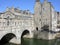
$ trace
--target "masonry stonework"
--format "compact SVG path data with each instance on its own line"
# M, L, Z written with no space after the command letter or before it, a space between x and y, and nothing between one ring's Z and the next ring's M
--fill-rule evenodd
M28 10L26 10L22 11L24 10L20 10L18 9L13 7L11 8L7 8L7 10L5 12L1 13L0 14L0 40L1 40L3 36L9 33L13 33L16 37L11 40L10 41L10 42L17 43L21 43L21 36L24 31L27 30L29 31L29 38L34 38L35 37L39 39L41 38L45 39L49 39L47 40L51 39L55 39L56 37L57 32L59 32L60 30L60 29L56 27L59 27L60 23L60 13L59 12L57 13L54 9L54 8L51 3L46 0L43 0L45 1L41 4L40 0L36 0L34 8L34 14L33 14ZM16 41L15 42L15 40L16 40Z

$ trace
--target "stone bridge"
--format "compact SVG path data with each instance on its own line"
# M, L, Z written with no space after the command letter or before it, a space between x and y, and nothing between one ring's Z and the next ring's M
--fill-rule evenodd
M27 37L29 38L33 38L33 32L35 28L34 29L35 25L34 27L33 15L31 13L30 15L26 14L22 14L14 11L14 9L9 9L11 10L7 10L6 12L0 14L0 44L2 41L2 44L8 42L16 43L17 44L21 44L21 38L26 34L30 35Z
M46 33L46 31L43 32L43 31L42 32L38 32L41 31L41 24L43 24L43 23L41 23L40 17L41 18L40 15L38 16L38 15L34 15L29 12L28 10L24 10L23 12L22 10L19 10L15 8L10 8L6 10L5 12L2 13L0 13L0 43L4 44L2 43L11 42L11 43L21 44L21 39L23 36L28 38L33 38L34 37L34 33L33 32L36 31L35 33L37 32L37 33L35 37L37 37L37 34L38 34L38 37L40 39L41 36L42 38L47 39L48 38L48 39L52 39L56 37L54 36L55 34L49 33L50 32ZM38 30L40 30L38 31ZM43 21L44 22L44 21ZM46 21L45 21L46 22ZM46 35L47 35L47 36ZM53 37L52 37L53 36ZM47 37L47 38L46 37ZM1 44L0 45L1 45Z
M30 36L26 38L32 38L33 36L32 30L26 30L28 29L24 30L26 29L23 30L5 30L1 31L0 29L0 39L2 43L7 42L8 42L8 41L12 43L21 44L21 40L22 36L26 35L27 34Z

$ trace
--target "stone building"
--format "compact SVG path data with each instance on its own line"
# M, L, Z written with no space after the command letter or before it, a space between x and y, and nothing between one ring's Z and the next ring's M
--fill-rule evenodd
M27 29L26 26L28 27L32 25L33 26L32 28L34 27L34 24L33 24L33 14L31 13L28 10L24 10L24 11L23 10L19 10L17 8L13 8L13 7L12 8L8 8L4 13L0 13L0 30L5 30L8 29L7 27L9 27L9 30L11 29L12 30L13 26L15 28L19 27L19 28L23 29L23 26L25 29ZM18 26L16 27L16 26ZM28 25L28 26L27 25Z
M36 0L35 6L34 9L34 14L36 15L34 15L36 26L37 27L38 27L40 31L43 26L44 28L44 25L48 26L48 29L54 31L56 31L57 23L57 16L55 12L54 8L51 3L46 0L43 1L45 2L41 3L40 0Z
M60 12L56 12L57 16L57 30L60 31Z

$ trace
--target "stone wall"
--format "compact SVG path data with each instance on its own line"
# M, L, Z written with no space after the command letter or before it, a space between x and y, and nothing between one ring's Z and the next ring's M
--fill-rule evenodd
M44 31L35 31L34 35L35 33L35 38L40 39L50 40L55 39L56 35L56 33L52 33Z

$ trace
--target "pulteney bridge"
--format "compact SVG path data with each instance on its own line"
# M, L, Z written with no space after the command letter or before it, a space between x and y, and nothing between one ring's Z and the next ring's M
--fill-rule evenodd
M55 39L56 36L56 33L55 33L51 31L49 32L49 30L47 30L47 34L46 31L44 31L44 29L41 31L41 29L43 26L46 27L47 24L45 25L46 21L44 22L44 20L43 21L44 23L42 23L41 16L39 15L40 13L38 14L37 13L33 15L33 14L30 13L29 10L24 10L23 12L22 10L19 10L15 8L10 8L6 10L6 12L0 13L0 42L5 43L9 41L9 42L12 42L13 43L21 44L21 38L24 36L24 37L27 37L27 38L33 38L34 36L39 39L42 38L42 39L47 39L47 40L50 40L50 39ZM53 26L55 27L53 29L55 29L56 26L54 25L55 24L55 21L53 21ZM48 24L49 24L47 27L49 28L50 26L49 26L50 24L49 24L49 21ZM37 29L36 31L35 29ZM36 35L34 33L36 33ZM52 30L55 31L55 30ZM38 30L40 30L38 31ZM33 33L33 32L35 32ZM42 25L43 24L43 25ZM45 26L44 25L45 25ZM40 32L39 31L40 31ZM26 34L26 35L25 35Z
M32 38L33 36L34 24L33 17L32 19L33 15L28 12L24 12L22 11L20 12L19 10L19 14L16 10L17 9L12 9L14 8L10 9L7 9L6 12L0 14L0 39L2 43L5 43L9 41L10 42L14 43L21 44L21 37L25 34L30 33L28 35L30 36L27 38ZM26 13L26 14L25 15L25 13Z

